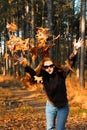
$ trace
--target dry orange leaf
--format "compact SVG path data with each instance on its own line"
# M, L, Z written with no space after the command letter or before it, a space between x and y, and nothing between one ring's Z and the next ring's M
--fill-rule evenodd
M8 59L9 55L10 54L5 53L5 54L4 58L7 59Z
M16 24L12 23L11 24L7 23L7 28L8 30L13 32L17 30L18 28Z

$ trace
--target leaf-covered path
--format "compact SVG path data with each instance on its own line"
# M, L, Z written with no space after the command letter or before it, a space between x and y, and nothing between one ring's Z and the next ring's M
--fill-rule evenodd
M46 98L44 92L41 88L42 87L32 86L34 87L30 86L31 87L27 88L18 84L19 83L15 81L8 81L11 83L5 82L0 82L0 119L0 130L46 130L45 112L45 106ZM74 104L74 106L70 106L70 111L71 111L67 121L66 128L66 130L87 130L87 110L81 110L78 105L79 104ZM13 83L13 87L12 85Z
M36 90L34 90L30 91L22 88L9 89L5 88L0 88L1 89L0 98L0 130L41 130L39 129L45 130L45 121L44 108L45 104L43 102L42 92L41 94L36 92Z

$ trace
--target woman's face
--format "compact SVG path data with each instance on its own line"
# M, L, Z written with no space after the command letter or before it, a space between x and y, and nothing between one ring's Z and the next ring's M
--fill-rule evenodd
M55 67L52 61L45 61L44 64L43 69L44 67L44 70L50 74L52 74L54 70L54 66Z

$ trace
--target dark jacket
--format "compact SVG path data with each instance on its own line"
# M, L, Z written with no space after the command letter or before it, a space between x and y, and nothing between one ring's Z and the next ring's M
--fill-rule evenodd
M68 72L66 68L66 71L61 71L56 67L55 66L54 72L51 74L47 73L46 71L42 69L40 73L40 77L41 76L43 77L43 81L44 89L46 93L48 98L54 105L55 106L59 108L63 107L68 103L67 96L66 87L65 83L67 74L69 74L66 72ZM36 72L28 66L26 66L25 69L25 71L31 73L29 74L33 76L36 75ZM70 61L73 61L73 58L71 58Z

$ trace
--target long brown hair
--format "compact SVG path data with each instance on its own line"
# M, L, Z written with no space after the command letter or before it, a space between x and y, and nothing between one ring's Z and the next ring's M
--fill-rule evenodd
M37 67L35 69L37 75L39 75L42 68L43 68L44 62L49 61L51 61L54 65L57 69L58 67L58 71L64 71L63 68L59 63L55 62L54 63L54 59L53 61L50 57L44 57Z

